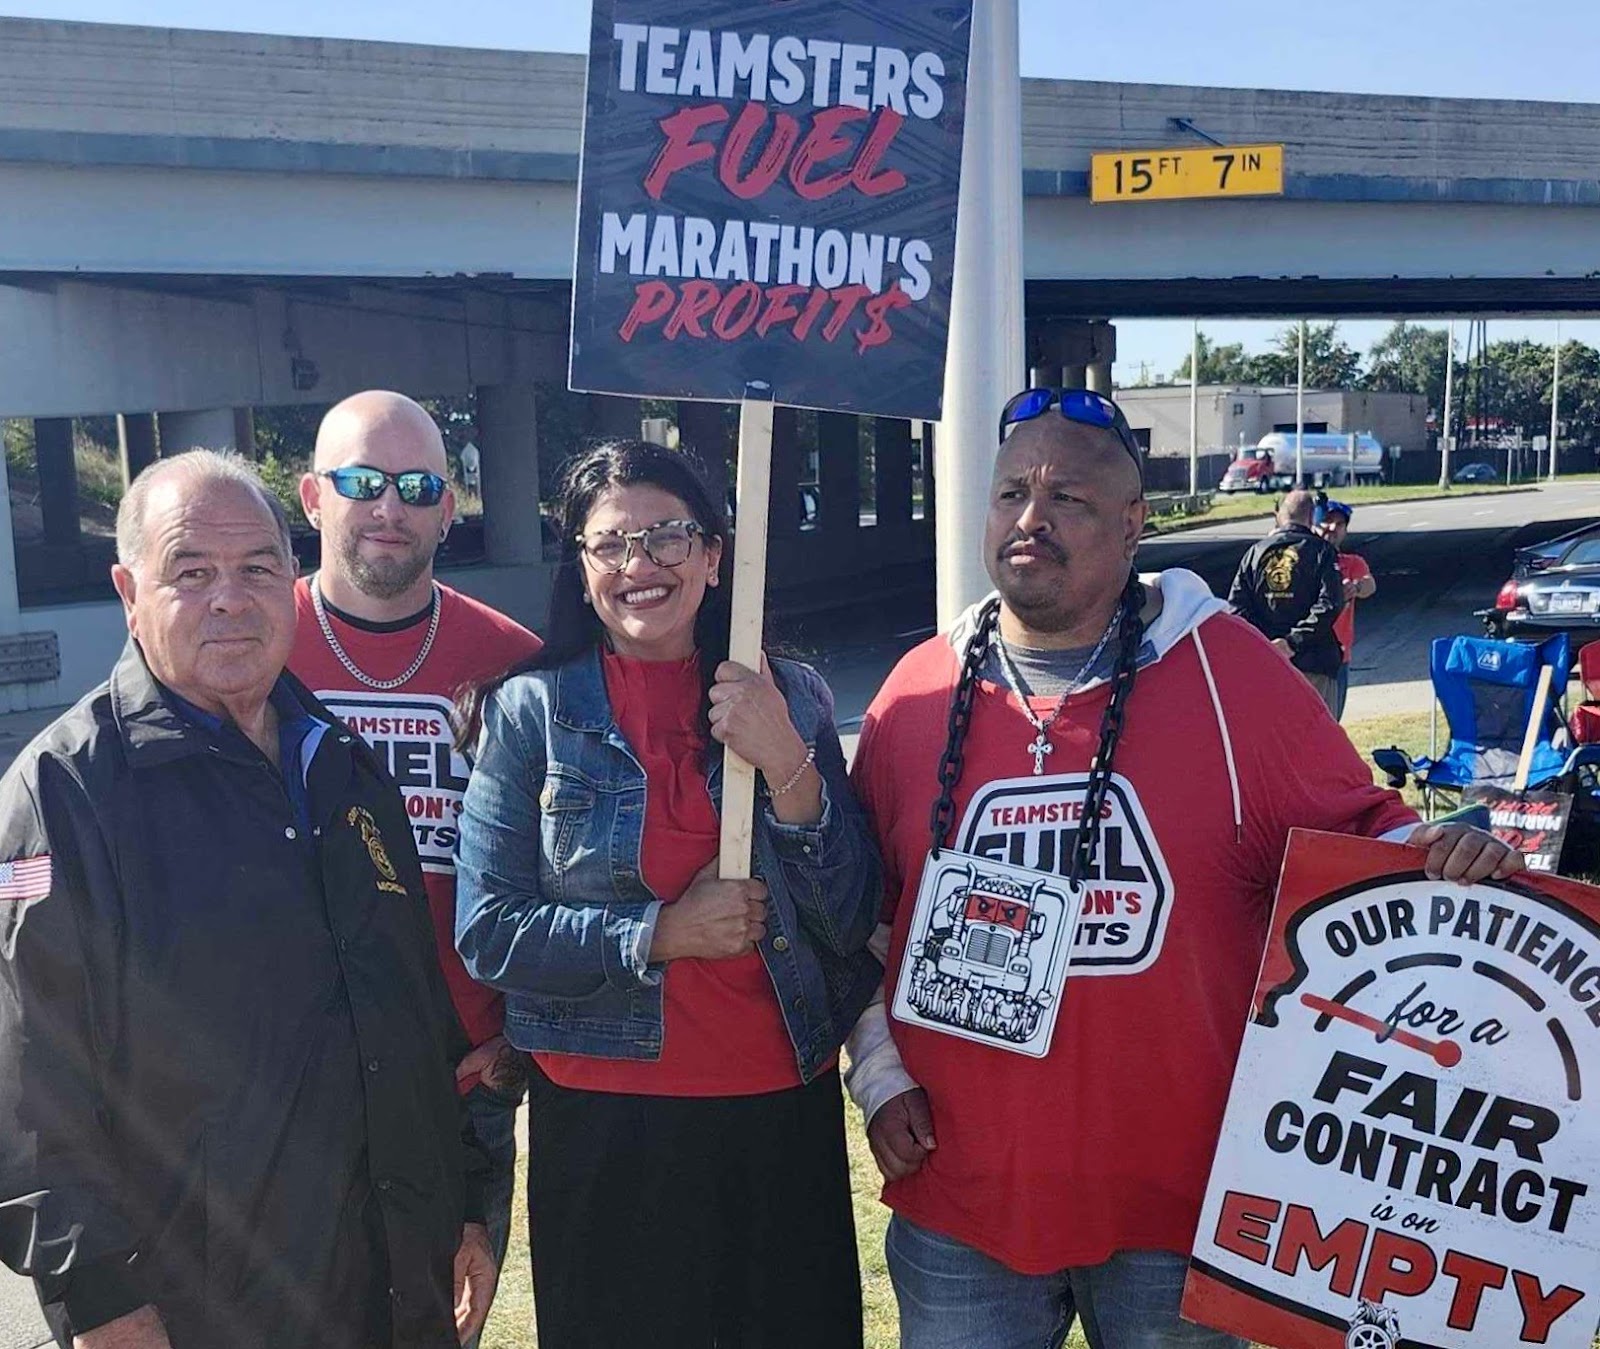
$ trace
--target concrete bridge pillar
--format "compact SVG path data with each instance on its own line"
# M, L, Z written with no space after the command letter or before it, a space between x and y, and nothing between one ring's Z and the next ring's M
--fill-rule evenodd
M35 441L44 541L47 546L76 547L80 537L80 523L72 422L71 418L39 418L34 421Z
M1112 388L1112 367L1116 353L1116 333L1114 325L1104 320L1033 320L1027 327L1027 352L1031 381L1034 387L1088 388L1109 396Z
M640 399L607 395L590 395L588 400L593 434L610 439L638 440L641 434L642 408Z
M124 489L131 483L141 471L156 460L158 452L156 417L151 413L119 414L117 418L119 449Z
M234 408L223 408L162 412L158 417L161 452L167 458L195 448L249 453L253 448L253 440L241 441L239 419Z
M544 555L539 510L539 478L536 397L532 382L477 386L476 441L481 454L481 485L486 562L496 566L538 564Z
M727 404L687 400L678 402L677 411L681 448L691 451L701 460L713 487L722 490L723 501L726 508L728 491L733 483L733 465L736 454L736 432L730 422Z

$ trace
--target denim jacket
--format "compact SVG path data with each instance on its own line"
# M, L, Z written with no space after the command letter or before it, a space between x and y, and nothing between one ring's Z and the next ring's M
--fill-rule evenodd
M456 945L472 977L506 994L505 1034L519 1049L624 1059L658 1060L663 1045L663 965L646 961L661 903L642 880L640 857L648 782L611 713L598 650L556 667L513 676L485 703L483 733L463 804L457 858ZM814 828L779 824L764 796L758 799L754 833L754 870L770 887L768 931L759 951L770 974L803 1080L809 1081L828 1064L882 978L882 967L866 949L881 903L881 867L876 847L847 778L828 687L814 669L775 659L774 671L798 733L813 747L824 786L824 816ZM715 744L707 784L720 809L723 753Z

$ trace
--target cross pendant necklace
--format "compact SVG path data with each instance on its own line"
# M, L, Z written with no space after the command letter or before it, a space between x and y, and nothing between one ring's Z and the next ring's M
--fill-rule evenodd
M1120 606L1112 615L1106 627L1083 665L1063 693L1048 717L1041 719L1032 709L1022 680L1013 663L1003 636L995 633L995 647L1003 674L1017 698L1025 715L1037 734L1026 750L1034 759L1033 776L1043 776L1045 757L1054 753L1054 747L1049 738L1049 732L1064 710L1068 700L1087 679L1112 635L1119 625Z

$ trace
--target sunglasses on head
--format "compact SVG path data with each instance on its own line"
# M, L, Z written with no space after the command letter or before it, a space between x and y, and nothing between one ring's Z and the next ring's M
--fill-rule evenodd
M1143 482L1143 453L1124 414L1114 402L1093 391L1080 389L1033 388L1018 394L1007 402L1001 414L998 435L1000 442L1004 444L1009 428L1036 419L1053 407L1057 408L1064 419L1079 424L1111 431L1133 460Z
M446 488L444 477L430 471L412 470L391 474L372 467L358 466L321 471L317 475L330 480L337 494L344 498L359 501L374 501L381 497L389 484L393 484L401 502L409 506L428 507L438 504Z

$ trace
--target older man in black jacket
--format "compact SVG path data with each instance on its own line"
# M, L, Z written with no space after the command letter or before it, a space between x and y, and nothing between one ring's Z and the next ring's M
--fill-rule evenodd
M1247 552L1239 564L1228 598L1231 609L1270 639L1275 647L1304 675L1336 716L1337 678L1344 656L1332 626L1345 601L1335 548L1312 529L1315 500L1311 492L1296 490L1287 494L1280 505L1274 529Z
M292 558L284 512L243 462L200 451L160 462L135 483L119 511L117 585L132 637L111 678L34 740L0 782L0 1259L33 1279L59 1343L89 1349L379 1349L444 1349L477 1329L493 1295L495 1269L474 1194L482 1170L452 1084L463 1041L443 988L418 864L400 795L372 755L283 670L295 635Z

